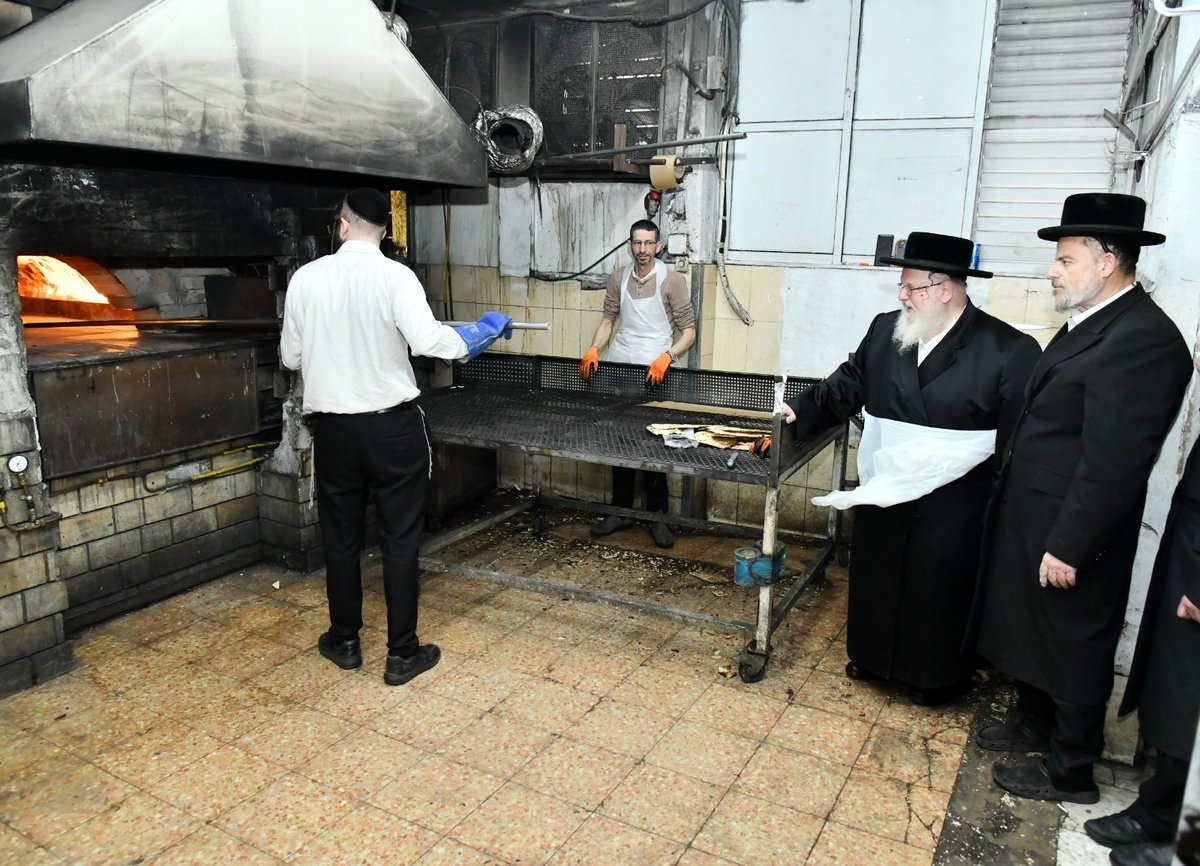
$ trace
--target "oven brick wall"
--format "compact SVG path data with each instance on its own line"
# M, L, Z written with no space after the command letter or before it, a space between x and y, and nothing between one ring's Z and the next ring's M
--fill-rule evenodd
M196 459L182 465L83 486L54 495L51 502L62 514L55 557L69 606L65 620L71 629L107 618L261 559L258 462L248 449L234 453ZM120 466L109 472L120 475Z

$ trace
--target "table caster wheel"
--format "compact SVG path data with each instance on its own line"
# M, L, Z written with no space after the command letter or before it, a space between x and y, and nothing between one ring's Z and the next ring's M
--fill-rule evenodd
M738 669L739 678L746 683L751 684L760 682L764 678L766 671L768 657L764 656L760 660L741 662Z

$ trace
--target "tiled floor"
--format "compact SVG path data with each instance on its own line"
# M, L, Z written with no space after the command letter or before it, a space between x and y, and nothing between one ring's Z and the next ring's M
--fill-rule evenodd
M428 577L422 601L422 637L443 647L441 665L404 687L382 683L384 609L376 570L369 567L363 669L344 673L316 654L314 641L327 624L322 573L303 575L260 565L88 631L76 641L77 669L52 682L0 702L0 862L19 864L416 864L420 866L670 866L780 866L784 864L930 864L971 721L962 708L933 712L912 706L901 694L844 678L845 572L831 567L827 583L806 594L778 633L767 679L753 686L719 673L745 640L692 626L441 575ZM613 585L623 573L653 595L665 593L720 607L745 593L686 564L675 583L655 589L653 574L672 563L587 543L575 535L547 545L516 543L500 554L537 570ZM474 545L476 556L495 562L493 551Z

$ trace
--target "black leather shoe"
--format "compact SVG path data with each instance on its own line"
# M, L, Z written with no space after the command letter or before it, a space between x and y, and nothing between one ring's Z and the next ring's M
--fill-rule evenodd
M1030 730L1021 723L1007 723L1007 724L988 726L978 731L975 736L975 742L981 748L994 751L1019 752L1027 753L1048 751L1049 741L1047 737Z
M883 678L861 667L851 660L846 664L845 669L846 676L852 679L862 681L877 681Z
M1060 788L1051 778L1042 760L1010 767L998 762L993 764L993 778L997 785L1014 795L1028 799L1087 804L1093 804L1099 801L1099 790L1095 784L1077 789Z
M1150 834L1127 810L1118 813L1085 821L1083 827L1088 836L1098 843L1107 847L1113 847L1162 841L1169 841Z
M664 549L673 547L675 540L674 535L664 523L657 521L649 523L649 530L656 546Z
M590 527L590 534L594 537L603 537L611 534L617 531L632 527L632 520L628 517L617 515L609 515Z
M971 681L967 680L936 688L925 689L927 688L912 687L909 691L909 698L914 704L927 707L937 707L948 703L956 699L969 689Z
M317 646L320 653L339 667L345 670L355 669L362 665L362 658L359 639L337 640L327 631L319 637Z
M438 646L433 644L421 645L413 656L405 657L388 654L384 676L385 683L389 685L398 685L406 683L437 665L440 660L440 650Z
M1174 844L1170 842L1151 842L1126 845L1114 848L1110 853L1110 862L1116 866L1170 866L1174 858Z

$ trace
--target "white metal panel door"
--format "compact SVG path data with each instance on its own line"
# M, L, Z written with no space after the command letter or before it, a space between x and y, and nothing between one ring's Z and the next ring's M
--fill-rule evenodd
M1058 223L1063 199L1072 193L1110 190L1116 131L1103 120L1103 109L1117 111L1131 26L1129 0L999 0L995 55L984 130L974 237L982 246L981 266L1005 275L1042 275L1053 257L1053 247L1035 236L1038 228Z

